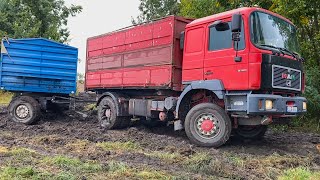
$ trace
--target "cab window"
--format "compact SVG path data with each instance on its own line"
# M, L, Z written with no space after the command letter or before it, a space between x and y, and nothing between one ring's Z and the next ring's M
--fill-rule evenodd
M236 47L236 42L233 46L231 27L231 23L232 22L228 22L229 27L230 27L228 30L224 30L222 31L217 28L217 26L211 27L209 27L209 51L213 51L225 49L229 49L233 47ZM245 49L244 32L244 25L242 22L242 29L240 37L239 46L239 48L237 49L241 50Z

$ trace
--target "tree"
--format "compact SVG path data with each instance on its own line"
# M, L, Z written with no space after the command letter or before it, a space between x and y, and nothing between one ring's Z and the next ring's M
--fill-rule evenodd
M221 6L219 2L216 0L181 0L180 6L180 10L179 15L186 17L193 18L199 18L215 14L221 12L225 10L225 8Z
M0 0L0 36L8 36L11 38L36 37L42 37L61 42L66 42L69 36L69 32L67 26L69 16L74 16L82 11L82 7L73 5L69 7L66 6L63 0L36 0L38 1L30 0Z
M176 15L179 11L179 0L140 0L140 2L139 9L141 13L136 19L132 19L132 23L135 24L136 24L152 20L170 15Z

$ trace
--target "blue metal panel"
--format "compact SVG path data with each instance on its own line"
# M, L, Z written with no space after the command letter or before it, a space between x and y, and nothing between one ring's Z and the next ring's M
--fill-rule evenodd
M56 94L71 94L76 92L77 65L78 61L78 49L73 47L42 38L33 38L29 39L11 39L2 41L7 53L2 49L0 67L0 88L7 91L26 92L53 93Z

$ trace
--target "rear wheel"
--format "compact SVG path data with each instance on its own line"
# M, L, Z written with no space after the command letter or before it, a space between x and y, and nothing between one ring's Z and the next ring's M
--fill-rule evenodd
M200 146L213 147L218 147L222 145L229 139L231 132L232 127L231 122L228 116L223 109L215 104L209 103L204 103L194 106L188 113L186 117L184 125L185 125L185 130L187 135L191 142L195 144Z
M234 131L236 136L243 139L250 139L255 140L262 139L265 134L267 130L267 126L261 125L257 126L240 126L236 129Z
M11 102L8 108L8 112L9 116L10 119L16 122L21 123L28 125L32 124L39 120L40 114L41 114L40 110L40 106L38 102L33 97L27 96L18 96L20 97L15 97Z
M128 117L121 117L117 116L117 112L116 105L112 98L110 97L106 97L102 99L98 107L98 119L100 123L100 126L107 129L111 129L124 128L129 126L130 122L130 118Z

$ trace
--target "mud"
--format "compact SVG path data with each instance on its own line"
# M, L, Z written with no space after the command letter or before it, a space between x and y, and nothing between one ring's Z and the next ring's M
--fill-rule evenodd
M16 146L30 148L49 155L62 154L90 160L97 160L102 163L112 160L124 162L134 167L148 167L165 171L175 174L182 174L186 175L192 179L206 179L207 175L222 178L235 178L239 179L274 178L266 168L265 172L261 172L262 166L265 161L267 167L284 170L301 166L306 165L315 171L320 170L320 152L316 147L320 142L320 135L316 134L299 132L276 132L269 130L263 140L257 141L242 141L232 136L227 144L218 149L197 147L191 144L183 131L179 132L174 132L172 127L165 126L153 128L149 128L139 125L120 130L110 130L106 131L99 127L95 113L90 112L88 117L84 119L81 115L70 111L62 114L47 113L36 125L27 126L9 121L3 112L0 116L0 145L8 147ZM206 153L213 158L216 167L209 170L202 170L196 171L190 170L184 165L183 160L176 159L172 159L165 161L159 158L145 155L156 151L171 154L175 153L182 157L190 157L195 154L200 153ZM139 149L130 151L110 151L97 147L93 147L93 145L100 142L132 142L139 145ZM238 157L244 165L238 164L228 158L231 157ZM68 146L78 141L85 141L86 145ZM274 156L279 157L279 160L264 160Z

